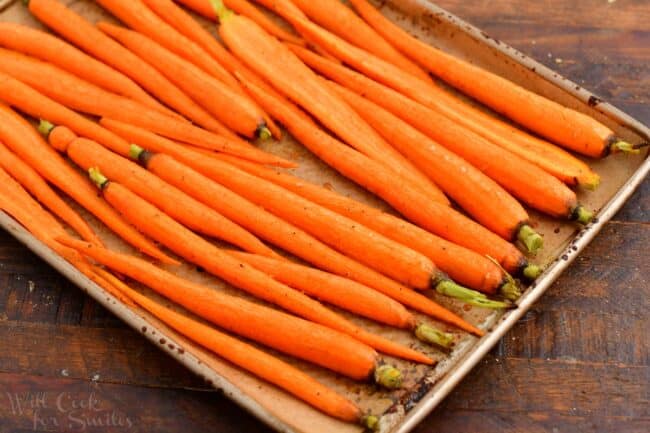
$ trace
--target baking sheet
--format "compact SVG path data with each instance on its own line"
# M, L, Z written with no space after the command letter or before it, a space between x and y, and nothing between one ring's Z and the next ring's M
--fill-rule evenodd
M283 357L358 403L363 409L386 414L381 423L381 431L407 432L433 408L509 329L567 266L622 204L650 169L646 155L634 156L616 155L604 160L590 163L602 175L602 186L595 192L579 193L580 199L589 209L600 209L597 221L578 234L576 225L551 220L531 211L533 223L545 237L545 250L532 261L550 266L534 287L529 288L520 301L520 308L504 315L476 308L469 308L434 293L428 294L469 321L491 331L485 338L478 339L420 316L418 317L455 333L459 339L455 349L449 357L417 341L404 331L392 329L349 315L350 319L370 330L417 348L442 361L434 369L388 358L405 372L405 389L391 392L380 390L371 385L356 383L309 364ZM80 274L27 233L9 217L1 214L1 225L101 303L175 358L278 431L307 432L356 432L362 429L329 418L272 386L260 381L191 343L144 312L124 306ZM648 129L579 87L425 0L396 0L382 9L388 16L421 39L502 75L539 93L598 118L633 143L650 139ZM301 167L293 172L303 178L326 186L358 200L391 211L384 203L338 175L288 137L280 143L267 142L262 146L272 152L298 161ZM223 291L250 299L247 295L188 265L177 271L185 277ZM30 16L21 2L17 2L0 14L0 21L14 21L40 27ZM66 1L72 8L92 20L106 19L106 15L91 1ZM129 247L117 239L93 218L88 218L109 247L133 253ZM140 288L155 297L150 291Z

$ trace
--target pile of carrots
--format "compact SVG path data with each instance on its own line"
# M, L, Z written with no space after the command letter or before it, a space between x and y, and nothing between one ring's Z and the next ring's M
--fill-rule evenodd
M448 350L459 337L417 317L432 318L479 337L485 331L432 300L425 291L431 289L474 306L499 309L515 306L521 282L535 280L542 270L527 259L543 247L543 237L535 230L525 206L554 217L588 224L593 213L580 204L572 187L597 188L600 176L568 150L595 158L640 151L598 121L544 98L498 76L419 41L387 19L366 0L350 0L350 7L337 0L255 0L260 6L286 20L293 32L245 0L96 0L123 25L89 22L57 0L28 0L28 11L52 33L4 21L0 28L0 207L86 276L128 305L141 307L189 339L333 417L375 429L380 419L291 365L236 337L241 337L353 379L395 389L401 385L401 372L382 358L382 354L417 363L435 364L430 356L364 329L324 304L411 333L420 340ZM259 149L257 141L280 140L285 131L342 175L388 203L401 218L304 180L283 169L298 167L297 163ZM172 271L181 261L188 262L260 300L265 306L183 279ZM110 250L64 194L139 252L140 256ZM128 286L128 281L138 282L211 324L195 320ZM437 78L516 123L517 127L473 105L437 84ZM217 40L185 8L217 21Z

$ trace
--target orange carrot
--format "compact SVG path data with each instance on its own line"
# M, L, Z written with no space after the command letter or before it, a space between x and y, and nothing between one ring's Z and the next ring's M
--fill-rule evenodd
M270 383L275 385L326 414L344 421L360 423L367 426L374 426L378 420L372 416L363 416L359 408L352 402L293 366L250 345L168 308L133 290L107 272L97 268L97 272L113 284L125 295L168 326L195 342L235 365Z
M171 27L157 16L140 0L97 0L97 3L110 12L122 22L137 31L146 35L180 56L191 62L232 89L236 89L238 85L237 80L231 75L217 62L205 53L201 48Z
M118 253L84 242L68 238L58 238L59 242L76 249L80 253L122 274L142 283L201 317L227 330L283 352L316 364L358 380L364 380L372 375L378 356L374 350L347 335L315 323L233 296L225 294L211 288L180 278L149 263L132 256ZM354 353L340 353L339 350L354 351ZM310 338L295 338L299 335Z
M80 51L62 40L47 33L30 27L14 23L0 23L0 46L32 56L51 63L109 91L128 97L165 114L173 113L149 95L129 78Z
M352 4L368 23L403 53L453 86L491 107L498 112L512 119L527 128L567 148L592 157L601 157L613 152L630 152L635 150L633 146L617 137L611 129L589 116L564 106L524 88L495 74L439 50L413 37L387 19L365 0L352 0ZM574 170L583 168L576 164ZM541 150L548 147L540 145ZM594 179L587 181L593 184Z
M294 288L340 308L385 324L412 330L419 339L448 348L453 344L453 336L435 329L425 324L417 324L415 318L403 306L389 298L367 287L348 279L287 261L270 258L252 254L232 251L231 255L266 273L275 279Z
M234 257L264 272L279 281L317 298L322 301L371 319L396 327L409 329L415 325L415 318L399 303L360 284L336 275L284 260L272 259L252 254L233 251L228 252Z
M284 41L300 45L304 45L304 41L299 37L283 29L247 1L245 0L226 0L226 5L237 13L246 16L255 22L270 34ZM210 3L210 0L178 0L179 3L207 18L214 20L217 18L213 8Z
M146 0L147 5L171 26L203 48L209 54L226 68L232 74L239 73L261 86L268 92L276 94L275 90L239 61L215 39L213 35L209 32L180 7L175 4L172 0ZM282 132L278 126L267 116L265 120L269 129L278 140L282 137Z
M354 151L323 131L306 115L287 101L279 101L261 93L256 93L256 98L270 112L284 124L292 135L341 173L357 182L382 198L409 219L427 230L455 243L495 259L510 272L517 273L527 265L525 258L516 247L473 221L450 208L431 201L418 190L404 183L395 189L394 175L373 161ZM256 90L252 83L246 83L250 90Z
M304 230L339 251L396 280L419 289L426 289L437 284L437 268L428 258L369 229L347 218L326 209L269 182L261 182L257 178L219 161L213 160L212 166L217 167L230 178L227 184L220 178L219 182L234 192L243 196L272 213Z
M304 107L327 127L356 149L373 159L390 168L406 182L412 183L435 200L445 203L449 202L435 185L407 160L387 143L368 125L337 95L325 86L313 72L308 68L284 45L267 34L253 22L242 16L234 15L226 9L218 31L228 47L244 62L283 93Z
M128 242L143 252L163 262L173 264L178 263L167 256L117 215L104 201L99 198L90 184L84 179L52 149L47 144L30 124L4 104L0 104L0 140L17 155L48 181L54 185L98 218L112 230Z
M68 129L64 127L56 127L50 135L50 142L57 150L65 153L79 166L85 170L95 167L99 167L101 171L117 180L147 201L151 202L179 222L194 231L226 241L247 251L271 257L279 257L276 253L243 228L201 203L195 200L134 163L106 149L94 141L76 137L70 132L72 140L65 142L56 139L58 129Z
M400 151L418 166L440 186L446 194L483 225L506 239L513 239L513 235L524 225L528 224L529 216L522 206L509 194L490 178L455 154L441 146L408 124L381 107L349 90L331 82L329 84L372 126Z
M443 271L456 281L471 288L488 293L495 293L499 290L516 292L516 288L507 283L507 278L499 267L485 257L470 250L447 241L397 217L320 186L310 183L286 173L282 173L238 158L222 155L220 158L256 176L275 183L293 192L369 227L370 228L427 256ZM531 274L536 269L528 267L527 273Z
M554 216L567 217L586 223L591 218L591 214L578 204L576 194L555 178L538 167L463 127L438 112L418 103L395 91L351 70L304 51L300 51L300 57L318 71L337 81L356 93L361 94L391 112L483 171L515 196L532 207ZM528 229L523 226L511 234L516 237L522 237L522 227L525 230L522 241L528 245L532 239L526 240Z
M122 44L132 52L157 69L169 79L214 116L236 132L248 137L260 136L268 133L263 113L247 99L242 98L227 87L189 62L169 51L146 36L130 30L100 21L97 26L100 30Z
M83 218L64 201L60 198L34 169L23 161L7 148L0 141L0 165L18 182L25 188L41 203L71 227L81 236L86 240L92 243L101 244L101 241Z
M337 252L298 228L271 214L219 184L221 170L219 166L214 166L209 158L188 148L181 146L141 129L108 119L102 119L101 123L111 130L152 151L159 152L146 160L146 167L166 181L206 204L249 230L263 239L322 269L361 283L382 293L413 309L452 324L480 336L482 332L424 296L415 292ZM211 181L204 176L212 178L218 182ZM174 161L174 157L183 162Z
M193 101L155 69L130 52L97 29L88 21L68 8L62 3L56 0L30 0L29 5L30 12L42 22L69 41L107 65L112 67L128 76L163 102L197 124L211 131L227 136L235 135Z
M68 73L53 66L26 56L0 49L0 71L21 81L66 106L95 115L108 115L152 130L152 131L190 142L195 145L224 152L233 152L260 162L290 166L294 164L281 158L273 156L254 147L247 143L230 140L213 134L182 121L161 114L147 108L136 102L105 91ZM14 95L0 96L0 99L14 98ZM51 122L55 119L45 118Z
M168 257L115 213L104 201L99 198L91 185L48 145L31 125L7 106L0 104L0 138L10 149L48 181L53 184L94 215L125 240L143 252L165 263L178 264L175 260Z
M396 49L390 44L376 31L366 23L348 7L338 0L321 0L317 1L305 0L289 0L297 6L313 21L355 45L365 50L411 74L425 81L431 81L429 75L417 64ZM262 3L273 3L275 11L284 16L282 3L275 0L267 0Z
M422 355L380 337L367 332L303 294L292 289L274 280L269 276L238 260L193 233L147 202L142 200L118 183L110 182L96 169L90 169L90 176L101 189L105 198L129 220L133 222L139 229L148 234L187 260L202 267L211 273L222 278L229 283L273 304L304 318L352 336L370 345L388 353L422 361Z

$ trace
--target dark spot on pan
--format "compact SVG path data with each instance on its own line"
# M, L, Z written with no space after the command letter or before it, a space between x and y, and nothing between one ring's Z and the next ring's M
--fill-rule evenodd
M593 95L591 95L588 100L587 102L590 107L594 107L604 101L601 99Z
M558 227L554 229L554 233L557 234L559 233L561 229Z
M598 223L599 219L596 217L592 219L592 223L594 224Z
M531 70L532 72L536 72L536 67L532 67Z
M146 333L147 329L146 325L145 327L144 325L141 329L142 332L145 333Z
M565 254L561 256L562 260L567 261L568 259L568 255Z
M178 346L177 351L180 355L184 354L184 352L185 352L183 348L179 347Z
M575 86L575 90L577 90L577 91L581 90L581 87L579 86Z
M408 394L408 398L402 403L404 408L407 412L415 406L427 393L431 388L433 384L429 382L422 382L413 393Z
M160 344L163 345L167 342L166 341L164 338L161 338L159 341Z
M574 245L573 245L571 249L574 251L577 251L578 249L578 247Z
M171 350L174 350L175 346L172 344L168 344L168 348Z

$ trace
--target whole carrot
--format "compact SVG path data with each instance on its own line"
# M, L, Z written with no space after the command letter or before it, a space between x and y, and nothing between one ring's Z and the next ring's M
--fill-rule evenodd
M132 289L104 270L97 268L97 272L115 285L121 292L161 321L186 337L254 375L275 385L330 416L349 422L357 422L371 429L379 420L371 415L363 416L360 410L355 404L291 365L248 344L176 312L155 302Z
M465 128L440 113L406 97L398 92L347 68L301 50L299 56L311 66L323 74L381 106L460 156L492 178L512 194L532 207L554 216L569 218L585 223L591 219L591 213L578 204L575 194L557 179L536 166ZM524 243L533 247L530 226L521 226L511 234L512 238L520 238Z
M19 183L26 189L41 203L71 227L84 239L92 243L96 243L101 245L101 241L86 221L63 200L58 196L38 173L30 166L23 161L0 142L0 165Z
M357 46L358 46L409 73L423 80L431 81L430 77L421 67L392 46L374 29L366 23L348 7L338 0L322 0L318 1L302 0L289 0L297 6L313 21ZM256 0L271 6L278 13L283 16L287 13L284 9L283 2L272 0Z
M149 149L147 158L139 158L145 167L173 185L199 200L246 228L261 238L320 268L361 283L382 293L413 309L478 335L482 335L482 331L471 325L426 297L407 288L329 247L310 235L234 193L217 182L221 179L221 170L219 166L213 166L211 159L204 155L138 128L108 119L102 119L101 123L110 129L145 148ZM440 275L441 279L440 287L447 287L444 275Z
M421 253L432 259L440 268L456 281L473 289L492 294L499 291L512 297L517 295L518 289L509 282L507 277L500 268L484 256L440 238L400 218L354 200L323 187L308 182L287 173L280 172L234 157L220 156L220 158L254 175L275 183L293 192L369 227L376 231ZM526 273L535 277L538 271L529 264Z
M243 261L266 273L275 279L330 304L351 312L385 324L406 329L412 330L416 336L423 341L449 349L453 344L453 335L442 332L423 323L418 324L414 316L409 313L403 306L389 298L367 287L348 279L315 269L286 261L245 253L232 251L230 254Z
M236 73L241 74L261 86L268 92L275 94L276 91L237 59L202 26L179 6L171 0L146 0L147 5L164 20L182 34L196 43L215 59L219 62L233 75ZM270 118L265 117L268 128L277 139L282 138L282 132L276 124ZM209 6L208 0L204 2Z
M406 181L413 184L439 202L449 202L434 184L407 160L387 143L368 125L337 95L325 86L313 72L307 67L283 44L271 37L253 22L226 9L221 9L220 18L219 34L234 54L284 94L301 105L331 130L352 146L369 157L388 167Z
M60 134L58 130L68 128L59 126L50 133L49 140L55 149L66 154L80 167L86 171L92 167L98 167L105 173L120 182L132 191L158 207L180 223L197 232L223 240L239 247L247 251L271 257L279 257L275 252L246 230L221 215L212 209L195 200L176 188L132 162L106 149L94 141L77 137L68 129L68 137L64 140L56 139Z
M304 45L304 41L299 37L283 29L247 1L245 0L226 0L225 5L237 13L246 16L255 22L270 34L284 41L301 45ZM212 6L209 0L179 0L178 2L207 18L214 20L216 19L216 15Z
M68 238L60 238L59 242L74 248L80 253L91 258L101 264L144 284L190 311L229 331L271 347L280 351L316 364L358 380L368 379L372 374L379 357L373 349L359 342L347 335L315 323L233 296L227 295L213 289L178 277L136 257L118 253L83 242ZM339 350L352 351L355 353L339 353ZM299 334L310 338L298 338Z
M101 21L97 26L100 30L122 44L132 52L157 69L215 117L235 131L250 138L269 134L264 117L264 113L248 100L242 98L227 87L191 63L176 55L146 36L130 30Z
M130 79L119 72L87 55L59 38L42 31L26 26L14 23L6 22L0 24L0 46L32 56L51 63L109 91L128 97L165 114L173 113L149 95Z
M168 247L187 260L202 267L207 271L222 278L227 282L260 298L306 319L345 333L365 342L373 347L380 346L382 351L388 351L392 354L408 356L422 360L422 355L375 335L368 333L305 295L290 288L274 280L267 275L238 260L201 238L178 223L146 201L140 199L130 191L118 183L110 182L96 169L90 169L89 174L102 191L106 199L141 230Z
M527 267L527 262L521 252L514 246L499 236L450 208L431 201L418 190L405 183L397 185L392 173L340 142L317 126L312 120L290 102L273 99L269 96L256 91L254 85L246 83L247 87L256 94L258 101L287 127L290 133L327 163L346 176L378 195L410 220L429 231L457 244L493 258L510 272L518 273Z
M42 22L64 38L105 64L114 68L132 79L154 96L195 123L210 131L227 136L235 136L229 130L192 100L155 69L94 27L92 24L57 0L29 0L29 11Z
M158 133L189 142L197 146L224 152L234 152L257 161L271 164L278 163L285 166L293 166L293 163L259 150L248 143L230 140L213 134L187 123L151 110L132 100L113 94L82 80L54 66L20 54L0 49L0 71L5 73L43 93L58 102L68 107L91 114L113 116L124 121L144 127ZM45 117L49 122L54 119ZM5 85L14 85L6 81ZM10 96L6 97L16 99Z
M175 264L178 263L163 253L112 210L105 202L98 197L92 186L47 144L33 127L25 120L4 104L0 104L0 139L10 149L48 181L61 190L107 225L112 230L125 240L143 252L165 263Z
M133 29L147 36L159 44L217 79L233 91L228 97L230 106L246 106L250 109L257 111L263 121L259 126L258 130L248 131L244 134L249 137L253 137L252 132L259 134L260 138L268 138L268 131L265 127L267 121L272 123L266 114L261 112L256 105L243 90L237 81L220 63L210 56L199 46L172 27L154 13L140 0L98 0L100 4ZM272 129L276 129L274 124Z
M453 86L520 124L558 144L580 153L597 158L605 156L611 152L635 152L635 147L616 136L611 129L589 116L545 98L493 73L448 54L414 38L382 15L365 0L352 0L351 3L369 24L403 53Z

